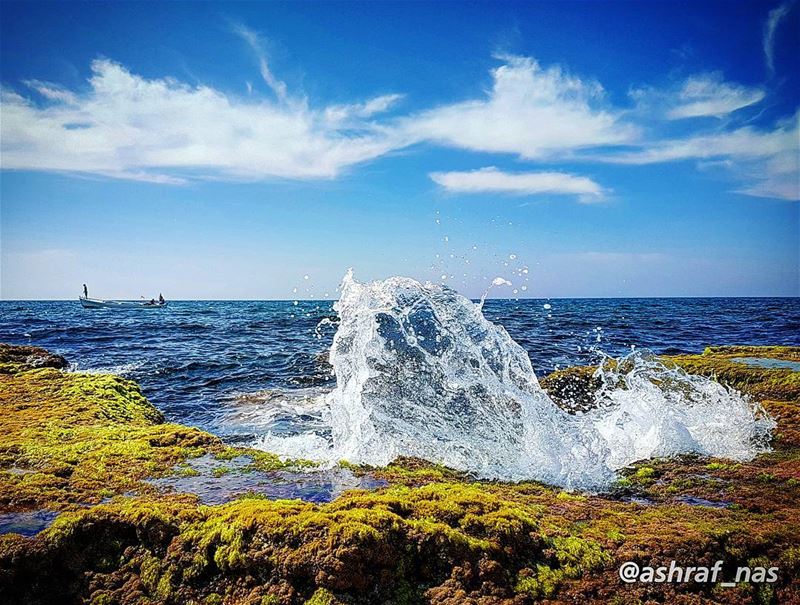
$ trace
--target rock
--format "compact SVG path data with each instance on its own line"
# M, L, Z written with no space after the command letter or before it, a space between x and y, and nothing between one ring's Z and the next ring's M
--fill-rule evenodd
M51 353L44 349L32 346L23 346L0 343L0 373L14 373L31 369L44 368L64 369L69 365L65 358L59 355Z
M570 413L589 410L596 406L594 397L594 393L602 387L602 381L594 375L596 367L573 367L553 372L539 381L541 386L559 407Z

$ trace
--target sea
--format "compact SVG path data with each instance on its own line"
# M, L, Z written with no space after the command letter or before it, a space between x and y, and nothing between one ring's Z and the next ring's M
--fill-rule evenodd
M197 426L221 435L234 443L253 439L263 427L240 411L256 401L261 408L285 394L311 394L330 390L336 382L326 359L338 321L331 301L171 301L166 309L131 310L83 309L77 301L0 301L0 342L40 346L66 357L72 371L105 372L117 374L137 381L148 398L169 420ZM485 301L482 312L488 320L503 327L526 351L539 378L559 368L596 362L602 355L621 356L636 348L663 354L700 353L708 345L800 345L800 298L629 298L621 299L538 299ZM280 428L281 419L270 418L271 426Z

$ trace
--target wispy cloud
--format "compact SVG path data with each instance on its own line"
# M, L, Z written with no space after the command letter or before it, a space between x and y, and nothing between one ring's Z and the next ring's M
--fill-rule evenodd
M236 32L256 51L264 80L277 96L274 102L252 93L242 99L203 85L191 86L171 78L146 80L111 60L94 60L89 91L73 92L48 83L32 82L30 87L47 101L43 104L13 91L4 91L2 102L3 168L86 172L114 177L177 184L198 175L204 178L333 178L346 168L412 144L426 141L485 152L504 151L539 160L585 148L631 141L636 129L619 122L617 114L599 108L603 94L599 84L566 75L557 67L542 69L533 59L510 57L491 73L495 84L486 99L460 102L398 118L374 121L402 98L401 94L387 94L351 104L312 108L305 98L292 98L285 84L270 72L260 37L244 26L235 26Z
M77 102L77 98L75 94L59 86L52 84L35 80L25 80L22 84L34 90L46 99L63 103L73 105Z
M695 76L686 80L677 97L677 104L667 112L668 119L677 119L709 116L719 118L735 111L759 102L765 97L765 91L760 88L744 86L725 82L720 73L712 73Z
M517 195L556 194L577 195L582 203L596 202L603 199L604 191L600 185L586 177L557 172L539 172L509 173L501 171L494 167L487 167L476 170L459 172L434 172L429 175L432 180L448 191L459 193L495 193Z
M355 118L369 118L387 111L391 109L405 95L399 94L388 94L375 97L364 102L351 104L330 106L325 111L325 116L328 121L333 122L340 122Z
M273 93L265 96L250 88L240 96L203 85L190 85L172 78L147 79L110 60L94 60L88 88L73 90L38 80L25 81L26 94L3 88L0 103L0 138L3 168L68 172L177 185L197 179L259 180L268 178L305 179L335 178L348 168L414 144L423 143L453 147L482 154L511 154L530 164L579 158L587 161L636 165L689 160L727 166L740 192L758 196L798 199L798 115L776 124L772 129L733 127L725 120L710 134L692 121L682 125L683 138L644 136L672 123L668 119L727 115L764 99L764 89L726 82L719 73L696 75L670 90L641 89L634 95L638 108L627 111L610 105L599 82L569 74L558 66L544 68L531 58L502 56L502 64L491 71L492 85L483 95L401 115L396 111L403 94L383 94L345 104L317 105L300 95L295 95L270 71L260 37L249 29L238 25L237 32L257 54L261 74ZM488 167L480 170L430 174L445 189L466 193L481 191L521 195L556 194L577 195L583 202L602 200L606 190L589 178L552 170L526 170L515 173Z
M775 70L774 63L774 49L776 32L780 24L790 12L794 4L794 0L790 0L769 11L764 27L762 43L767 67L770 74L774 74Z
M276 78L269 67L268 61L261 37L253 30L240 23L231 23L232 31L246 42L255 55L258 60L260 73L264 81L273 91L278 99L285 102L288 98L288 92L287 85L282 81Z
M693 159L705 159L726 157L741 158L752 158L769 157L796 149L797 123L792 126L782 125L771 131L763 131L750 127L744 127L733 131L655 142L637 151L601 156L604 161L627 164L648 164Z
M744 127L730 131L655 142L636 151L598 156L593 159L624 164L648 164L689 160L716 160L718 165L730 168L737 179L745 179L749 182L737 191L750 195L795 200L800 199L800 168L798 156L800 149L800 111L791 118L780 121L772 130L762 130L751 127Z
M398 145L396 137L362 120L356 133L350 124L339 127L325 119L325 108L316 111L297 103L271 102L262 98L237 98L206 86L190 86L171 79L144 79L109 59L93 61L89 91L70 93L52 85L32 83L33 89L45 98L38 103L13 91L2 90L2 168L82 172L136 180L178 184L193 176L250 179L277 177L300 179L332 178L348 167L383 155ZM284 89L276 84L276 92Z
M692 75L686 79L664 88L645 86L633 88L629 91L629 95L636 105L634 112L638 119L655 119L666 118L670 120L704 117L723 118L736 111L754 105L765 98L766 90L761 87L752 87L727 81L719 71Z
M485 97L442 106L414 116L404 125L411 138L482 152L497 152L515 154L527 159L545 159L580 149L631 142L636 139L637 129L621 121L621 114L607 107L602 86L598 82L584 80L566 73L557 66L544 69L534 60L526 57L502 56L503 64L492 71L493 86Z

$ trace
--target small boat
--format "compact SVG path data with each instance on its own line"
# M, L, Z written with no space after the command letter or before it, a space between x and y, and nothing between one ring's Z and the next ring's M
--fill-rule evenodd
M106 300L90 298L81 296L79 298L81 305L85 308L100 308L123 309L146 309L163 308L167 306L167 301L160 302L158 301L153 302L149 301L130 301Z

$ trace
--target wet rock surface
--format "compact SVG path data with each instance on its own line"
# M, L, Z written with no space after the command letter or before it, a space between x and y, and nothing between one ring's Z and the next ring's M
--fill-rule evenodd
M0 372L10 373L20 371L39 368L50 368L63 369L67 368L68 364L67 360L63 357L52 353L42 348L31 346L19 346L0 343Z

